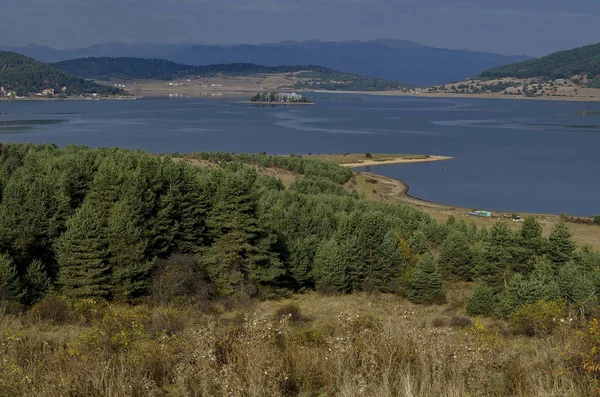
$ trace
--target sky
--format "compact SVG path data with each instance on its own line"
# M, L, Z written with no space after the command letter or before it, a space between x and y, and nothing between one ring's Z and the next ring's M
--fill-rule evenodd
M117 41L131 43L144 42L226 44L252 44L292 40L317 39L331 41L384 38L409 40L436 47L540 56L562 49L567 49L600 41L600 0L0 0L0 45L21 46L33 43L60 48L82 47L102 42Z

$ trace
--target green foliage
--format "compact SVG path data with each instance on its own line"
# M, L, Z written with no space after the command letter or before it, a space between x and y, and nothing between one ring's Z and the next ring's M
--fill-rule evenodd
M343 189L353 171L333 164L300 157L218 153L204 153L188 156L213 161L216 166L203 168L181 161L127 150L5 144L0 146L0 232L2 299L17 309L20 304L35 305L53 292L72 298L120 300L134 303L147 297L163 304L200 302L222 296L285 296L290 292L316 289L326 292L378 291L402 294L419 303L437 303L444 300L443 280L482 279L468 303L469 311L479 314L493 307L500 316L508 316L523 305L562 298L576 309L598 304L596 296L600 290L600 254L586 247L574 251L568 230L556 225L551 243L540 235L539 224L528 219L519 234L510 230L506 224L498 223L489 231L455 219L439 225L431 217L411 207L371 202ZM261 175L263 168L279 167L306 176L285 189L279 180ZM439 270L431 250L439 251Z
M420 304L440 304L445 302L445 292L443 288L443 280L435 262L433 255L429 253L422 256L415 269L410 282L410 292L408 297L412 302Z
M466 309L469 314L474 315L482 315L486 316L492 314L494 309L494 305L495 295L493 289L484 282L479 282L475 287L472 294L468 299L466 305Z
M596 225L600 225L600 215L598 215L594 217L593 220Z
M40 93L45 89L53 89L57 93L62 93L65 86L65 95L96 93L106 95L119 94L123 94L123 91L119 89L100 85L93 82L62 71L54 67L16 53L0 51L0 63L2 70L0 74L0 86L6 87L4 89L15 91L18 95L23 96L36 93Z
M440 248L439 263L441 269L446 278L465 281L471 281L473 276L474 268L472 261L473 257L470 246L465 233L451 232L444 241Z
M25 289L24 293L26 302L28 304L33 304L42 298L46 293L52 289L52 282L47 273L45 266L41 260L36 259L28 266L27 271L24 277L24 285Z
M570 78L575 75L587 75L591 77L595 77L600 75L600 43L587 46L581 47L566 51L557 52L544 57L510 65L504 66L482 72L479 77L493 79L505 77L528 78L550 78L555 79L566 78Z
M548 336L559 326L560 320L565 314L565 306L563 301L559 300L553 301L538 301L533 303L529 303L522 306L509 317L509 322L514 331L520 333L530 336Z
M82 206L68 222L68 229L59 239L57 248L58 264L60 269L58 282L61 287L61 291L67 296L81 298L109 298L111 293L109 255L108 246L105 239L101 237L104 233L101 216L97 210L90 202L85 202Z
M528 251L528 256L530 257L534 255L542 255L545 251L545 242L542 236L542 228L540 224L535 217L532 216L525 218L521 228L521 236L523 245Z
M311 103L310 100L298 94L294 93L265 92L260 92L251 97L250 102L268 103Z
M573 254L576 246L572 240L572 235L569 226L564 222L562 221L555 224L553 227L549 237L549 242L547 248L547 254L550 260L557 266L563 265L564 264L573 258Z
M13 301L19 299L21 295L21 286L16 267L12 259L6 254L0 254L0 301Z
M258 292L265 292L256 289L262 287L267 289L276 287L278 279L282 278L286 273L278 256L272 249L274 241L258 224L256 214L256 193L253 188L257 177L255 169L243 168L236 172L217 173L219 183L207 222L214 243L205 251L203 259L210 274L214 280L220 294L227 295L245 294L254 295Z

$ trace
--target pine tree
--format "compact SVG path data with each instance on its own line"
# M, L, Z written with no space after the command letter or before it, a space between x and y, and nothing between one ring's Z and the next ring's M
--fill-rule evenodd
M545 248L545 240L542 235L542 228L540 224L535 217L532 216L525 218L521 228L521 236L524 247L529 250L529 256L538 255L543 255Z
M21 290L22 288L19 279L17 269L11 257L7 254L0 254L0 301L18 301L21 297Z
M46 268L42 261L36 258L28 267L24 278L25 292L25 300L27 304L33 304L42 298L52 287L52 283L50 278L47 273Z
M148 243L144 233L141 216L127 201L119 201L111 207L106 233L110 255L108 262L112 270L111 282L113 289L112 296L118 299L133 300L140 297L147 291L150 274L153 262L146 255Z
M215 174L217 189L211 212L206 220L214 242L205 252L203 257L207 270L221 294L232 295L240 293L252 295L262 290L266 293L281 286L282 279L286 273L278 256L273 250L274 238L270 237L258 224L256 213L256 201L254 187L257 175L255 169L243 168L237 171L224 170Z
M550 260L553 262L557 269L562 265L566 263L572 259L575 248L575 246L572 240L572 235L568 226L563 220L554 225L550 234L547 249L547 254Z
M375 250L375 259L372 270L370 284L372 288L384 292L395 292L398 287L399 279L405 266L400 250L398 237L400 232L392 229L385 234L382 244Z
M101 218L90 202L85 201L83 205L67 223L67 230L60 238L56 247L59 267L59 277L58 282L64 295L71 297L98 298L108 298L112 289L110 281L111 269L108 261L109 257L108 245L104 237L103 223Z
M182 177L181 190L181 196L178 202L179 211L178 224L178 244L180 252L191 253L197 253L207 242L207 235L206 218L210 208L210 199L211 193L208 179L202 175L199 176L186 168Z
M594 296L595 292L594 279L590 277L579 267L572 262L569 262L562 267L559 272L558 279L559 288L562 296L564 298L570 303L575 304L581 304L592 301L595 297Z
M430 252L421 257L413 273L410 283L410 290L408 298L414 303L423 304L439 304L445 302L445 292L443 288L443 282L442 277L438 269L433 256Z
M487 316L492 314L494 310L494 305L495 295L493 289L484 282L479 282L475 287L472 294L468 299L466 305L466 309L469 314L474 315L480 315Z
M464 233L458 232L451 232L440 247L439 263L443 274L448 278L464 281L471 281L474 274L473 255L468 241Z
M416 254L422 255L430 250L430 246L426 236L424 232L418 229L414 233L409 240L409 244L413 252Z
M351 291L352 287L352 282L349 270L343 258L343 254L342 249L336 240L332 238L321 245L317 251L315 258L314 271L315 282L318 290L326 292L339 292L346 293Z

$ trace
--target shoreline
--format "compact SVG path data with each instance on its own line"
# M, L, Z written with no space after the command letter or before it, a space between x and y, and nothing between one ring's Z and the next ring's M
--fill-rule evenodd
M340 91L318 90L314 90L313 93L324 93L331 94L335 93L340 94L358 94L378 96L404 97L417 98L436 98L489 99L520 100L535 101L553 101L576 102L600 102L600 96L586 97L545 96L541 97L528 97L521 95L505 95L483 94L462 94L428 93L424 92L420 93L410 93L398 91Z
M108 97L86 98L77 97L75 98L32 98L28 97L18 98L6 98L4 97L0 98L0 101L12 102L33 101L38 101L36 102L45 101L108 101L131 100L136 100L144 97L132 95L131 97L118 97L112 98Z
M267 106L276 105L280 106L285 105L289 105L287 106L294 105L314 105L314 102L261 102L245 101L241 101L239 102L243 104L258 105L269 105Z
M363 167L384 165L393 164L417 163L430 162L452 160L454 157L447 156L431 155L430 157L424 158L406 159L408 158L399 158L387 160L369 160L362 162L339 164L340 166L350 168L358 168Z

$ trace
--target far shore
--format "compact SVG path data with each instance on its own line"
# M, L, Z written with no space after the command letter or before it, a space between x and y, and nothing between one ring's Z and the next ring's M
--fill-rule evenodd
M447 156L431 155L426 157L420 158L398 158L379 160L375 159L362 161L358 162L348 163L344 163L338 164L341 166L351 168L357 168L369 166L375 166L393 164L417 163L428 162L442 161L454 159L453 157Z
M0 101L12 102L25 101L102 101L111 100L109 101L118 100L135 100L141 98L141 97L133 95L132 96L122 97L88 97L84 98L80 97L55 98L35 97L24 97L14 98L4 97L0 98Z
M255 105L279 105L277 106L286 105L314 105L314 102L267 102L247 101L241 101L240 103Z
M377 91L368 92L366 94L382 96L393 96L416 97L447 98L466 98L489 99L525 100L532 101L557 101L580 102L595 102L600 101L600 89L598 96L575 96L571 97L563 96L550 96L528 97L521 95L472 94L442 93L408 93L396 91Z

